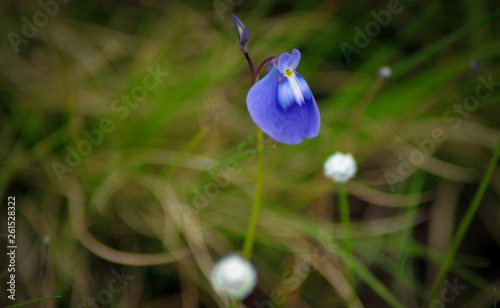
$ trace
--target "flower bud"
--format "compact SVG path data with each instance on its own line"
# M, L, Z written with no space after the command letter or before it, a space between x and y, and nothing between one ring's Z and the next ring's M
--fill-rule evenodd
M245 53L246 51L246 43L250 40L251 36L249 31L248 31L246 27L236 16L232 15L233 19L237 32L240 46Z
M214 289L220 294L226 294L230 299L242 300L252 292L257 282L257 272L250 262L238 254L234 253L222 258L215 263L211 275L211 282Z
M324 173L326 177L331 178L335 182L340 183L344 183L351 179L355 174L357 170L357 166L355 160L351 154L344 154L337 151L335 154L329 157L326 161L324 165Z
M391 77L392 75L392 71L390 67L388 66L382 66L378 71L378 76L381 78L387 79Z

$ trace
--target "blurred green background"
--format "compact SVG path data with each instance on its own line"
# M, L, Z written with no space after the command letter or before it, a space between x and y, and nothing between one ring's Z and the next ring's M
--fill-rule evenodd
M246 109L245 97L250 87L249 68L239 48L231 14L237 15L253 35L247 46L256 66L267 57L298 49L303 55L297 71L306 79L318 103L323 123L318 137L293 147L265 138L263 203L252 261L260 274L256 290L240 304L249 307L493 307L500 280L500 169L495 170L437 298L431 296L432 285L459 224L473 200L500 138L500 18L498 1L295 1L218 0L214 1L41 1L3 1L0 5L2 35L0 65L0 179L1 205L0 305L5 306L54 295L62 297L40 302L30 307L224 307L226 300L212 290L208 279L213 262L227 254L241 249L251 210L256 174L256 129ZM323 161L336 151L352 152L360 168L355 178L347 184L351 215L352 264L345 256L338 206L337 186L323 175ZM7 197L16 197L16 302L7 299ZM390 79L377 78L377 69L388 64L394 73ZM348 283L349 265L354 269L354 287Z

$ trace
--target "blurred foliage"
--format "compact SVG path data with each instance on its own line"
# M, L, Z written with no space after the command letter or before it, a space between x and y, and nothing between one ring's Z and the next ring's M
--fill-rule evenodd
M237 14L253 35L247 47L255 63L297 47L303 55L297 71L308 81L323 117L320 135L294 147L266 138L263 203L253 261L260 275L257 289L242 303L248 307L381 307L392 306L419 307L426 305L433 282L459 222L470 205L500 137L500 110L498 85L476 91L482 80L500 81L499 3L495 1L396 1L403 8L348 61L340 46L342 42L355 46L356 26L363 30L376 20L373 14L387 9L395 0L366 2L317 0L313 1L65 1L52 6L53 16L44 21L40 4L35 1L5 1L0 4L2 39L0 65L0 191L4 205L8 196L16 196L17 285L16 303L59 294L59 299L41 302L39 307L92 307L92 299L104 307L224 307L225 300L213 292L208 279L213 262L225 254L240 250L251 210L255 175L255 129L244 102L250 84L248 67L238 45L231 14ZM494 289L500 287L500 207L500 170L495 170L477 213L461 245L446 281L467 287L455 293L447 293L446 307L493 307ZM337 187L322 175L323 160L336 151L352 152L359 165L359 173L348 185L354 258L346 258L338 212ZM377 78L377 68L388 64L394 72L390 80ZM347 264L352 265L356 278L354 288L347 283ZM5 253L0 256L2 283L7 277ZM27 23L36 23L33 37L26 38ZM13 304L2 287L0 304ZM6 230L6 210L2 205L2 230ZM7 232L3 231L1 245L5 247ZM13 34L25 37L13 44Z

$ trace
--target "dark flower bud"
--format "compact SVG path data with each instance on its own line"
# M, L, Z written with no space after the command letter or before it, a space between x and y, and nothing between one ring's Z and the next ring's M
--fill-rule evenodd
M237 32L241 49L245 52L246 52L246 44L250 39L251 35L249 31L248 31L246 27L236 16L232 15L233 19Z

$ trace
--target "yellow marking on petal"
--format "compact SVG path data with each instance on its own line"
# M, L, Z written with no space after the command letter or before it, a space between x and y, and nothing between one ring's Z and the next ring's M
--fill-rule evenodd
M294 75L293 70L287 69L284 73L286 76L290 78Z
M281 82L281 77L279 77L279 82Z

